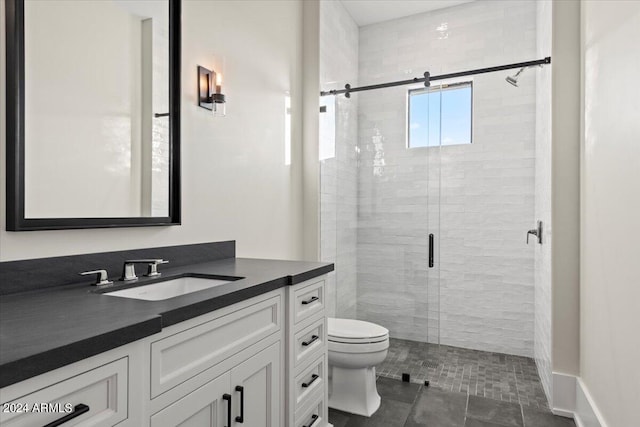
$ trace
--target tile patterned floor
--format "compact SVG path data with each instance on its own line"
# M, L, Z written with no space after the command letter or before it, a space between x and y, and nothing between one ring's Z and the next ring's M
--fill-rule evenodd
M329 409L329 421L335 427L357 427L361 426L374 427L576 427L572 419L555 416L549 412L518 403L501 401L460 392L447 391L418 384L404 382L379 376L377 384L378 391L382 398L381 407L369 418Z
M537 372L535 361L531 358L412 341L391 338L389 352L385 361L376 367L376 371L379 376L395 379L401 379L403 373L410 373L411 382L423 384L425 380L430 381L430 387L448 391L459 392L507 402L514 402L537 409L548 410L548 403Z

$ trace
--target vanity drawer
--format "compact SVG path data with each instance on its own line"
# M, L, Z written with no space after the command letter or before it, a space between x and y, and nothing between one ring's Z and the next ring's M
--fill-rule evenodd
M306 328L296 333L293 344L294 346L294 353L295 367L300 368L314 358L325 352L326 342L326 338L325 317L319 319Z
M327 373L323 354L322 356L312 363L313 364L296 376L294 384L295 390L295 409L298 410L307 403L310 397L317 393L318 390L324 391L326 380L326 373Z
M128 418L128 357L118 360L89 371L80 374L9 402L2 402L0 416L0 424L4 427L40 427L64 417L71 418L63 424L65 426L112 426ZM34 412L35 403L42 412ZM17 412L22 410L30 412Z
M315 283L296 290L294 292L294 323L298 323L303 320L309 318L315 314L321 312L325 307L325 281L322 280Z
M326 412L325 403L323 395L317 395L315 403L309 407L296 411L294 426L297 427L317 427L324 426L328 420L324 419Z
M151 397L154 398L231 356L281 329L281 298L279 295L258 303L159 340L151 344Z

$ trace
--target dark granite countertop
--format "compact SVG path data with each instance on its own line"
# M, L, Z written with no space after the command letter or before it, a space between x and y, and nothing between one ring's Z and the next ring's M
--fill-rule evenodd
M159 332L165 327L288 285L294 285L334 270L331 263L234 258L227 258L214 261L172 268L161 268L162 277L158 279L143 278L129 287L192 273L204 275L234 276L244 278L217 287L160 301L148 301L107 296L96 292L96 288L85 284L77 284L1 296L0 305L0 387L4 387L134 341ZM116 283L112 290L123 288Z

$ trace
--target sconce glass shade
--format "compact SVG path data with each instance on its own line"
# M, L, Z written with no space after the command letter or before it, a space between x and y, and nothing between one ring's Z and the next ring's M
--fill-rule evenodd
M214 117L224 117L226 114L226 103L224 94L218 93L214 93L212 96L212 110Z

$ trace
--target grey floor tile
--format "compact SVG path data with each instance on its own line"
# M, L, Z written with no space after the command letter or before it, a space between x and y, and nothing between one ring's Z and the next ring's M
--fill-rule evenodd
M524 427L575 427L576 425L572 419L553 415L552 413L545 411L541 411L530 408L523 407L524 423Z
M330 423L335 427L346 427L347 424L350 418L350 414L340 411L329 408L328 418Z
M364 417L356 415L352 415L346 425L346 427L403 427L411 409L411 404L389 399L383 399L377 412L370 417Z
M430 427L464 427L465 411L467 403L467 395L463 393L457 393L428 388L424 388L418 396L405 425L407 427L429 426Z
M467 418L471 418L482 421L493 423L504 426L513 427L523 427L523 419L520 404L495 400L476 396L469 396L469 400L467 410Z
M503 427L502 425L493 423L470 418L467 418L466 423L465 421L464 427Z
M402 373L411 373L412 381L421 385L425 380L430 380L431 386L450 391L457 391L509 402L516 402L536 408L547 410L548 404L537 371L535 360L526 357L467 349L449 346L391 338L389 352L385 361L376 367L377 373L383 377L400 378Z
M415 400L421 387L419 384L404 382L389 378L379 377L377 381L377 390L382 399L390 399L412 404Z

